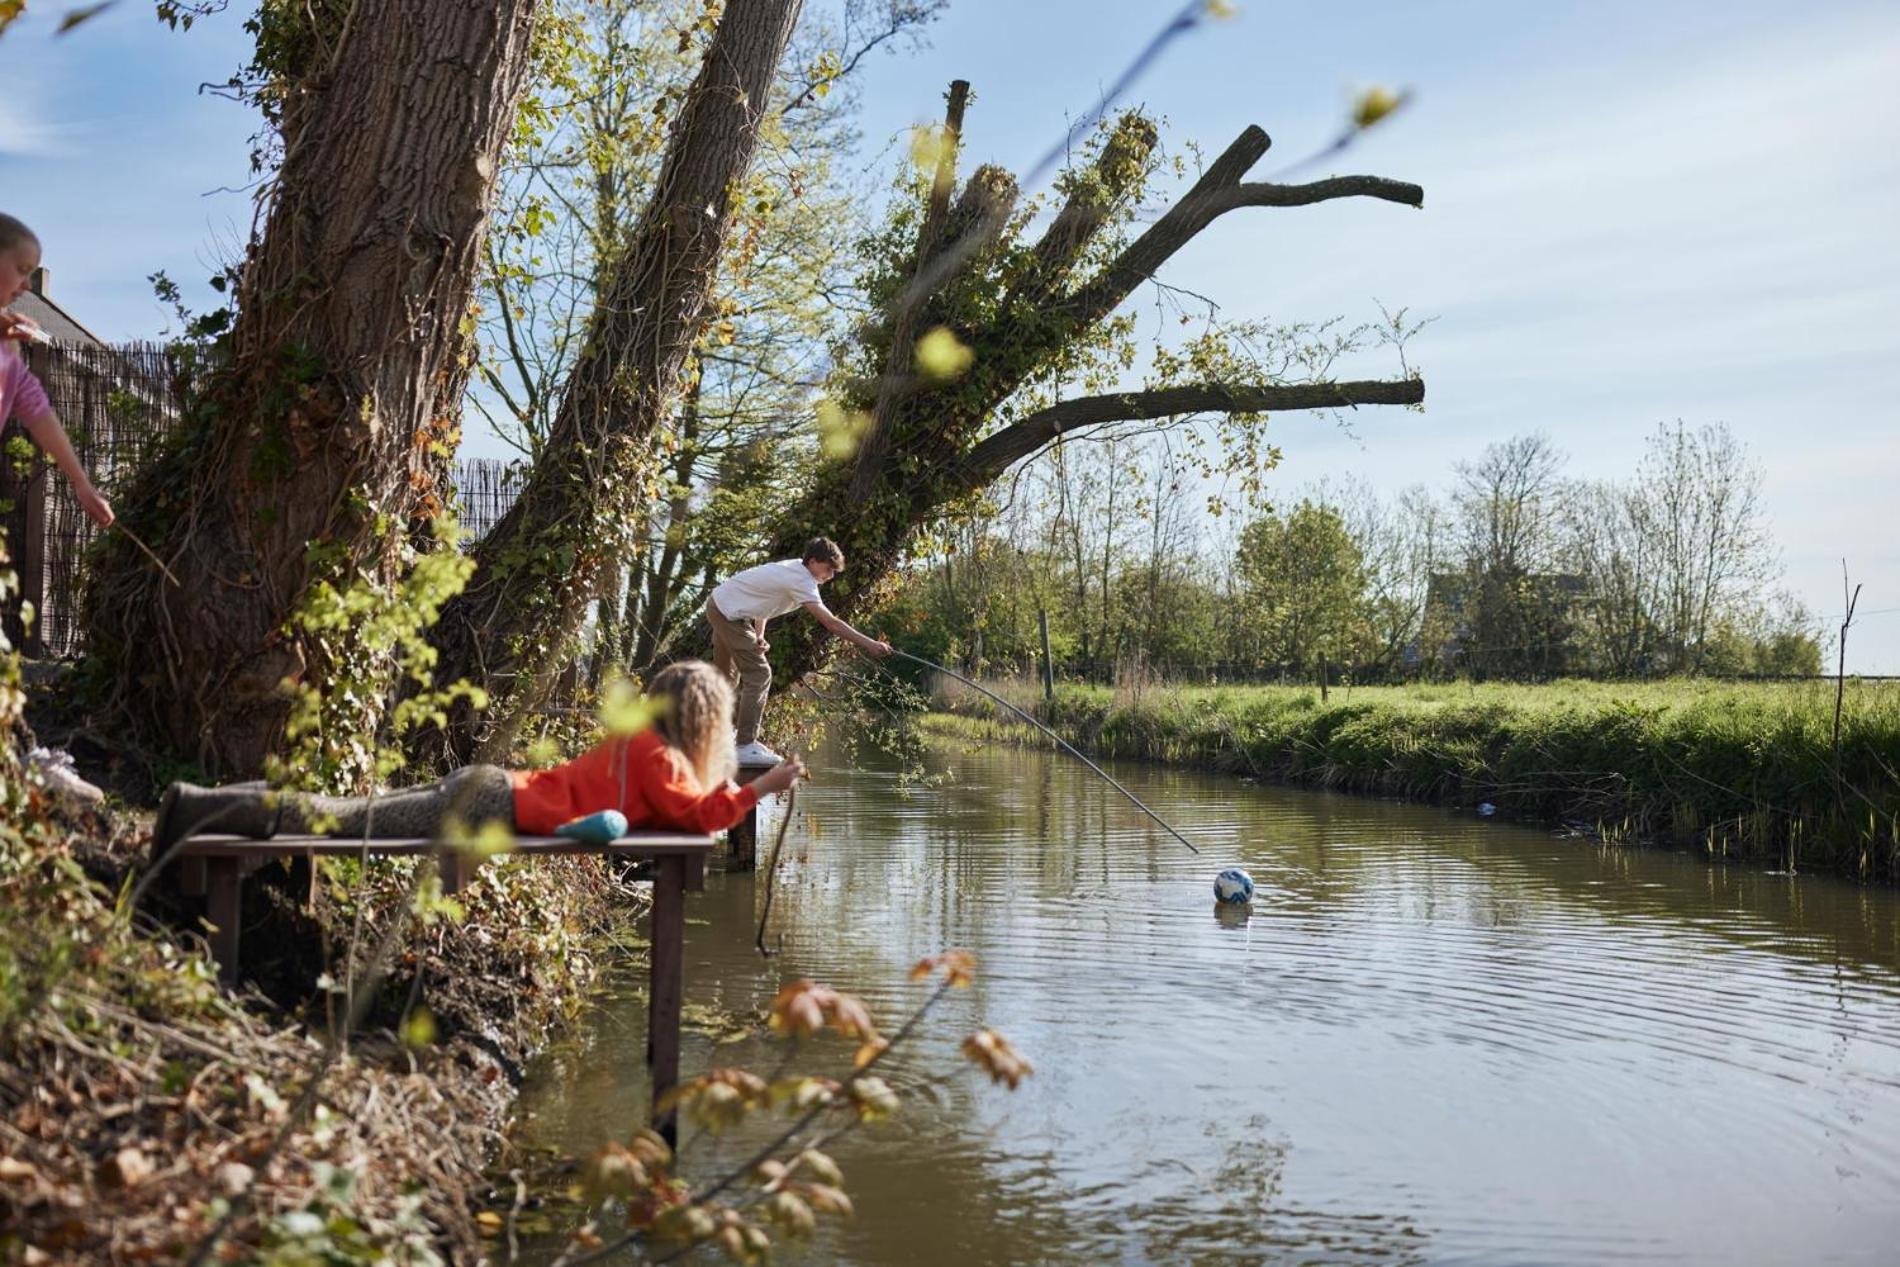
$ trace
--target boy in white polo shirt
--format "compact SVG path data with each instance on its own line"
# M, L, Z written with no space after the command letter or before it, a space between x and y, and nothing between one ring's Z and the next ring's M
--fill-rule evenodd
M782 758L759 742L757 737L771 683L765 632L767 621L802 606L831 633L854 643L873 657L890 655L890 645L861 633L826 609L817 588L844 570L842 551L831 539L819 536L806 545L802 559L769 562L742 571L713 589L705 612L712 630L716 667L736 682L735 735L737 761L745 765L777 764Z

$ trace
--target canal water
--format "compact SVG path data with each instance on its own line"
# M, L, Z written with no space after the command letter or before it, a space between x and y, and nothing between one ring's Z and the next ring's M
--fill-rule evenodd
M783 1047L763 1033L765 1007L782 983L804 976L860 994L889 1031L921 996L906 971L923 954L963 946L979 957L978 981L933 1012L890 1079L907 1098L900 1115L835 1146L858 1216L780 1260L863 1264L1104 1263L1896 1263L1900 1253L1900 898L1826 879L1711 866L1681 854L1616 850L1462 812L1255 785L1123 763L1113 773L1204 848L1194 857L1076 763L1056 753L936 746L921 788L875 756L828 768L796 801L771 922L783 953L765 962L752 947L761 880L715 874L687 906L685 1067L775 1068ZM580 1156L640 1122L644 1109L642 965L631 957L579 1035L540 1063L521 1102L523 1141ZM933 1085L975 1025L999 1029L1036 1065L1016 1093L969 1076ZM1261 888L1249 918L1216 913L1210 881L1227 864L1248 867ZM714 1171L731 1146L701 1138L686 1149L688 1170ZM841 1073L849 1051L834 1043L800 1069Z

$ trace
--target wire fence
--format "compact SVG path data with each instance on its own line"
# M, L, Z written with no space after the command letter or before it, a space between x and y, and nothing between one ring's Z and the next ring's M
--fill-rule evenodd
M454 465L454 478L465 542L473 543L484 537L515 503L525 482L527 470L523 464L493 459L464 459Z
M29 368L39 377L80 461L108 501L121 492L180 422L183 402L178 389L178 368L165 345L138 342L114 346L62 343L50 346L26 346ZM11 504L8 545L20 572L23 598L33 603L39 617L22 641L30 655L70 658L82 649L78 601L84 578L86 552L99 530L83 512L66 479L21 435L16 443L10 429L5 497Z
M137 471L153 459L181 423L185 413L184 375L171 347L154 342L94 345L63 343L24 346L30 370L38 377L81 462L108 501L123 495ZM67 481L15 424L8 424L0 472L0 513L4 514L8 551L21 578L21 599L31 603L38 617L27 629L15 604L4 613L8 640L34 658L71 659L85 652L79 601L86 581L87 553L99 530L81 509ZM520 464L488 459L469 459L453 464L465 544L481 539L505 514L519 494L526 472Z

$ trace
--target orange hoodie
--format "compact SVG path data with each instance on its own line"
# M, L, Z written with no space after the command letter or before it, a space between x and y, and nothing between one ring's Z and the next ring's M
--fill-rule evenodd
M627 816L630 830L675 830L709 834L733 826L758 802L754 791L726 782L711 791L700 793L690 762L649 727L631 736L602 743L575 760L551 769L513 772L516 829L524 834L545 835L567 821L603 810L617 809Z

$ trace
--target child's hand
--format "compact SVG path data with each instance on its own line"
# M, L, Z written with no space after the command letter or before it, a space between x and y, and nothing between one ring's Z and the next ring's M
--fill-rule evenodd
M0 338L25 342L43 337L43 333L34 321L24 316L6 312L0 312Z
M760 796L776 793L790 788L807 773L806 767L798 757L794 756L786 759L753 781L753 786Z
M95 489L88 488L78 494L79 503L84 512L102 529L110 527L117 518L108 500Z
M109 528L115 520L116 516L109 502L95 489L88 488L78 493L78 499L82 509L101 529Z

